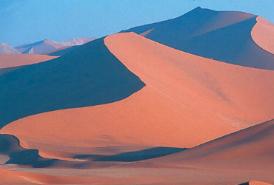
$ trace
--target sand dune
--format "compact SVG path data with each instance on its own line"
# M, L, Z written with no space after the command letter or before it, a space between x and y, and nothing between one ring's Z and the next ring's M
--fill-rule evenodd
M181 152L159 159L159 161L155 161L156 164L165 163L174 164L174 166L182 166L186 165L193 164L200 166L205 166L214 168L225 169L240 169L264 171L273 171L274 169L273 160L274 162L274 156L272 155L274 151L273 145L274 137L274 120L271 120L239 131L223 137L217 139L185 151ZM274 179L272 176L272 182Z
M117 102L83 108L69 109L44 113L24 118L14 122L4 127L0 132L16 135L25 147L37 148L42 153L62 155L64 151L71 154L76 152L87 153L95 148L112 148L124 146L148 147L155 146L191 147L260 122L272 118L274 101L272 97L274 90L273 80L274 76L272 71L254 69L227 64L196 56L173 49L167 47L132 33L111 35L105 39L105 43L109 49L130 71L139 76L146 86L129 97Z
M261 17L257 17L257 22L253 28L252 31L252 37L255 42L262 48L267 51L273 54L274 54L274 25Z
M2 44L4 43L0 44L0 55L7 54L19 54L20 52L16 50L16 49L12 47L7 44Z
M147 25L141 26L127 30L125 32L135 32L143 35L148 38L174 48L205 57L240 65L266 69L274 69L274 55L260 48L253 40L251 36L252 29L256 23L256 16L254 15L241 12L225 11L215 11L201 8L197 8L182 16L169 20ZM260 38L270 38L261 35L262 31L259 31Z
M273 147L274 135L274 119L236 132L187 150L159 158L132 164L133 165L141 167L148 166L160 169L166 168L171 169L181 169L186 178L182 180L182 183L191 182L194 184L206 184L211 181L211 184L266 184L269 184L262 181L274 183L273 171L274 167L273 163L274 159L273 153L274 151ZM207 179L201 176L201 174L206 174L213 171L217 171L214 176L208 175ZM185 175L187 174L191 174L192 169L198 175L195 177ZM252 180L247 183L240 183L242 182L246 182L251 179L261 179L258 181ZM218 177L223 180L218 183ZM173 177L177 179L181 177Z
M67 41L61 42L53 41L55 40L46 39L36 42L19 46L16 47L16 49L22 53L29 54L47 54L68 48L74 46L81 45L91 41L91 40L95 40L92 38L77 38Z
M37 63L44 61L50 60L55 58L57 58L53 56L41 55L34 55L18 54L15 54L11 55L0 55L0 71L2 67L3 68L6 68L15 67Z
M60 109L78 107L108 103L122 99L130 95L144 86L143 82L136 76L125 68L108 50L104 45L102 38L82 46L64 56L55 59L50 61L24 67L4 74L0 76L0 82L1 86L0 93L0 127L10 122L23 117L34 114Z
M3 170L0 166L1 181L0 182L1 185L16 184L25 185L34 184L28 181L14 173L8 170L4 169Z
M23 45L16 47L16 49L22 53L29 54L46 54L57 50L64 47L64 45L55 41L47 39L44 39L44 40L29 44Z

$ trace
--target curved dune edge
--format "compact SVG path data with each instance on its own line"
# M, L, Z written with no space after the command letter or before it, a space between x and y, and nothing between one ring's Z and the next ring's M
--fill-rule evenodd
M253 28L251 34L254 41L257 45L266 51L270 52L270 53L274 54L274 25L263 18L262 17L258 17L256 18L257 22Z
M125 30L122 32L134 32L142 35L149 39L153 40L173 48L204 57L211 58L228 63L249 67L262 69L273 70L274 66L273 62L274 56L257 45L253 40L251 34L253 28L257 21L256 20L257 16L243 12L231 11L215 11L199 7L179 17L173 19L140 26Z
M141 89L144 85L137 76L132 73L121 64L108 50L104 44L103 38L100 38L77 48L63 56L50 61L18 68L7 72L0 76L0 82L1 86L0 95L0 128L11 122L30 115L56 110L60 110L68 108L75 108L95 105L108 103L123 99L129 96L133 93Z
M265 182L254 180L252 180L248 182L247 185L272 185L272 184Z
M266 173L271 172L274 170L273 162L274 158L273 154L274 150L272 146L274 142L274 119L269 121L262 123L256 125L219 138L198 146L185 151L181 152L157 159L151 159L152 162L157 165L166 164L177 167L186 165L201 166L209 168L226 169L249 170L255 170ZM269 179L273 181L274 177L272 176L268 176Z
M31 54L14 54L12 55L0 55L0 71L1 69L1 68L5 68L16 67L33 64L38 63L56 58L56 56L41 55Z
M125 99L113 103L89 107L61 110L39 114L21 119L6 126L0 132L17 136L27 148L38 148L41 155L45 154L52 155L62 155L63 150L70 154L76 151L80 153L88 153L96 148L127 146L164 146L188 148L249 126L255 123L270 119L273 114L274 101L272 97L274 90L274 76L272 71L254 69L218 62L179 51L149 40L132 33L123 33L110 36L105 39L105 43L109 50L131 71L141 78L147 86Z

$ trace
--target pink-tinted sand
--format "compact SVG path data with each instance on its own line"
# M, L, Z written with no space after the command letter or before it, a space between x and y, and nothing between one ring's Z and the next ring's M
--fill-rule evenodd
M251 34L254 41L263 49L273 54L274 54L274 41L273 43L274 35L274 24L273 24L270 22L261 17L257 17L257 22L253 28Z
M0 55L0 69L3 68L18 67L20 66L33 64L45 61L50 60L54 58L56 58L56 56L40 55L18 54L12 54L8 55Z
M114 55L130 70L141 78L146 85L142 90L123 100L108 104L90 107L62 110L39 114L21 119L10 124L3 128L1 132L15 135L20 139L23 146L40 149L40 153L48 156L62 153L67 150L68 154L74 151L76 146L78 152L90 150L94 147L129 146L159 146L192 147L221 136L269 119L274 113L274 102L273 98L274 88L274 71L261 70L222 63L172 49L132 33L124 33L110 36L105 39L105 44Z

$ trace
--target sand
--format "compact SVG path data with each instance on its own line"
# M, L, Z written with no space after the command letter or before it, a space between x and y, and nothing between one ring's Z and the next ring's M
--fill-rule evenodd
M270 22L261 17L257 17L257 22L253 28L251 33L252 35L253 40L262 48L267 51L273 54L274 54L274 43L272 39L270 38L274 38L274 25Z
M111 52L131 71L138 76L145 83L145 87L127 98L113 103L82 108L62 110L39 114L21 119L10 124L3 128L1 132L15 135L22 141L22 145L28 148L36 148L40 150L40 154L66 153L73 154L73 152L85 153L96 148L130 146L148 146L169 146L187 148L198 145L224 135L272 118L274 101L272 97L274 90L273 80L274 76L272 71L253 69L222 63L196 56L172 49L132 33L124 33L110 36L105 39L105 43Z
M42 55L37 55L19 54L12 54L10 55L0 55L0 70L3 68L7 68L16 67L33 64L38 63L49 60L56 58L57 57L52 56Z

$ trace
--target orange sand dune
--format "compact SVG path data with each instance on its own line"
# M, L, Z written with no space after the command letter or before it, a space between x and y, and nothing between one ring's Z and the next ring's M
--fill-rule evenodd
M191 147L249 126L261 121L270 119L274 114L274 101L273 97L274 89L274 72L272 71L249 68L218 62L179 51L162 45L132 33L123 33L110 36L105 39L105 43L111 52L131 71L140 77L146 86L136 93L125 99L113 103L82 108L69 109L50 112L27 117L14 122L4 127L1 132L15 135L21 140L24 147L38 148L41 153L51 154L65 151L83 153L94 147L137 146L164 146Z
M148 161L140 162L139 166L143 166L143 165L152 167L155 166L159 168L163 167L184 169L187 168L194 168L201 172L201 168L208 172L211 171L217 170L224 173L223 183L225 184L224 179L230 179L231 183L233 181L240 183L247 179L259 179L266 182L274 183L274 178L273 174L274 168L274 155L273 157L274 150L273 146L274 142L274 119L239 131L193 148L164 157ZM265 184L262 182L254 181L250 181L249 184ZM239 175L235 175L235 172L238 171ZM194 183L194 179L190 181ZM218 173L216 173L217 177Z
M274 55L260 48L253 40L251 34L253 27L257 23L256 18L258 16L242 12L232 11L215 11L198 7L179 17L172 19L151 24L139 26L125 31L126 32L134 32L145 36L145 37L179 50L205 57L214 59L232 64L257 68L273 70L274 68ZM257 37L265 43L269 43L267 39L271 40L271 35L267 36L259 33ZM259 32L268 34L272 32L270 28L265 28L265 26L259 26Z
M274 54L274 24L271 23L261 17L257 17L257 22L253 28L251 33L252 35L253 40L262 48L267 51L273 54Z
M274 120L272 120L264 123L253 126L225 136L201 145L188 150L167 156L155 161L156 165L163 163L174 164L174 166L183 166L191 164L202 166L206 166L217 167L223 169L229 168L230 169L243 169L263 171L274 171L274 163L273 165L274 157L273 155L274 151L273 145L274 143ZM271 180L274 182L274 175Z
M0 70L1 68L5 68L16 67L26 65L37 63L44 61L45 61L49 60L57 57L53 56L41 55L37 55L19 54L16 54L12 55L0 55Z

